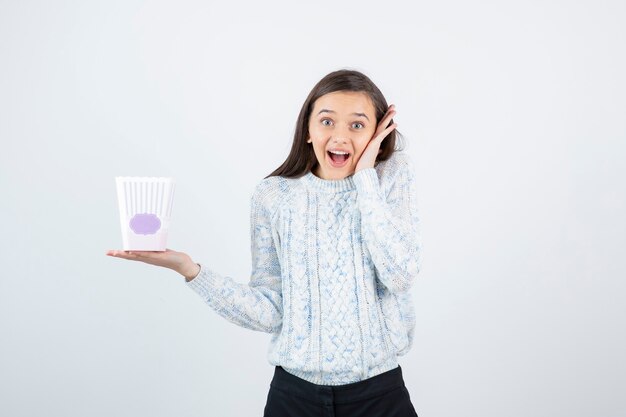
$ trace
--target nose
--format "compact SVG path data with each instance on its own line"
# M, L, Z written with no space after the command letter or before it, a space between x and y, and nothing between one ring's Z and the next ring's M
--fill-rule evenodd
M341 144L346 144L348 141L349 134L349 130L348 129L344 130L338 129L334 132L333 138L333 142L338 144L343 143Z

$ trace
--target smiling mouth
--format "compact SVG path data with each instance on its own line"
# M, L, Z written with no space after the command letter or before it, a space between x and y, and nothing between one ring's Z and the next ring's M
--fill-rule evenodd
M335 154L329 151L327 151L328 159L329 157L329 162L331 166L337 168L341 168L345 166L351 154Z
M349 158L350 154L336 154L329 151L327 151L327 153L333 162L337 163L338 164L344 163Z

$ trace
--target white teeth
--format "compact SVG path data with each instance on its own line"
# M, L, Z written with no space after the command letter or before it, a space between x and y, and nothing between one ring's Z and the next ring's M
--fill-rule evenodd
M348 152L338 151L331 151L333 150L329 151L329 152L340 155L345 155L349 154Z

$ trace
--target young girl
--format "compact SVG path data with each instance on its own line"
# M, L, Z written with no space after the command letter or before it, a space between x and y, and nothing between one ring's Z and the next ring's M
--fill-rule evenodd
M275 369L268 394L263 417L305 417L312 416L361 417L416 417L397 357L407 353L412 346L415 318L410 291L420 268L420 239L413 160L395 148L396 139L395 106L389 106L380 91L366 75L354 70L339 70L330 73L316 84L304 102L298 118L291 151L284 163L256 186L251 199L251 233L252 273L248 284L242 284L209 268L205 263L195 263L188 255L168 249L164 252L138 252L110 251L106 254L171 268L184 276L189 287L203 298L209 306L226 319L243 327L272 334L267 360Z

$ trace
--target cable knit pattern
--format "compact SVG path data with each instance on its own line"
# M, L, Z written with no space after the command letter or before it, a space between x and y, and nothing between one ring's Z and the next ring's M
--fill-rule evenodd
M361 381L398 367L397 357L406 354L412 347L415 317L411 291L420 267L421 244L413 161L405 152L396 151L390 159L340 180L324 180L310 172L296 179L273 176L262 180L252 194L250 217L252 272L248 283L240 283L209 268L203 262L198 276L186 284L220 315L239 326L272 334L268 352L268 362L317 385L339 385Z

